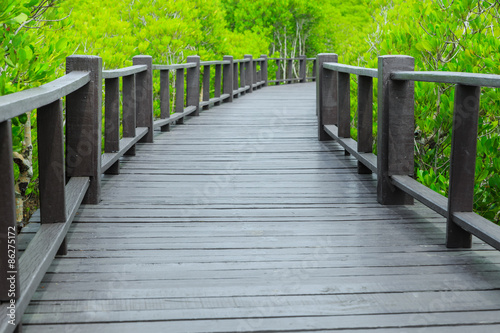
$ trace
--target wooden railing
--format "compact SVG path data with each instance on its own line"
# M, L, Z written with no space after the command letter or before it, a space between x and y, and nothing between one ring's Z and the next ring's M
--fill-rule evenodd
M415 198L447 219L446 246L450 248L471 248L471 234L476 236L500 251L500 227L473 212L473 199L480 93L480 87L500 87L500 75L446 72L414 72L414 58L406 56L382 56L378 58L378 69L365 68L339 64L337 54L318 54L317 93L318 135L319 140L336 139L346 151L358 159L358 173L376 172L377 176L377 194L378 202L385 205L412 204ZM446 198L414 180L414 81L449 83L455 84L455 97L452 130L449 197ZM358 75L358 143L350 138L350 74ZM372 153L373 85L373 77L378 79L378 93L377 156Z
M269 58L267 59L275 61L277 68L275 75L275 79L267 81L270 83L273 83L277 85L284 83L290 84L296 82L301 82L314 81L316 74L316 58L307 58L303 55L295 58ZM312 62L312 66L310 71L308 73L308 66L307 61ZM294 62L298 62L298 64L295 64L295 68L298 68L298 72L296 76L294 73ZM282 63L284 63L285 72L282 69Z
M65 237L77 211L81 204L97 204L101 199L101 174L119 174L119 158L125 155L135 155L135 143L153 143L153 130L169 131L172 124L183 124L186 117L199 115L200 109L227 102L268 84L268 58L264 55L257 59L247 54L244 59L234 60L232 56L225 56L222 61L200 61L199 56L189 56L185 64L163 65L153 65L151 56L137 56L133 58L133 66L114 70L102 70L102 58L94 56L71 56L66 59L67 75L40 87L0 97L0 223L0 259L1 263L0 284L0 316L6 320L0 321L0 332L10 332L19 329L22 315L56 254L65 255L67 251ZM17 243L11 119L37 108L38 145L39 149L40 214L35 214L33 220L39 219L41 226L19 259ZM154 119L153 104L153 73L159 70L160 84L160 119ZM170 71L175 71L175 93L174 111L171 115L170 86ZM102 128L103 79L104 83L104 132ZM65 98L65 126L63 119L63 98ZM210 67L215 66L215 75L211 77ZM100 145L104 134L104 150ZM120 98L123 106L120 111Z

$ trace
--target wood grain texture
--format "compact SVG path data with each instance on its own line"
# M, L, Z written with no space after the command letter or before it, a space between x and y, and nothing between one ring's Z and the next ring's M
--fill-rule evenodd
M184 94L185 86L185 79L184 70L182 67L181 69L177 69L176 72L175 77L176 75L175 84L175 113L182 113L184 109L185 105L185 98ZM177 122L177 124L183 124L184 119L180 118Z
M214 87L214 98L218 98L221 96L222 78L222 65L220 64L216 64L218 65L215 65ZM219 105L221 104L221 100L215 101L215 105Z
M357 111L358 117L358 152L367 153L373 153L373 79L370 77L362 76L358 76L358 107ZM364 174L372 172L367 166L359 162L358 163L358 173Z
M66 174L64 166L64 141L63 118L63 110L62 99L38 109L37 114L37 128L39 176L41 223L66 222L66 217L65 196Z
M170 106L170 89L169 70L161 70L160 73L160 119L168 119L170 116L171 107ZM170 123L169 123L161 127L161 132L166 132L170 131Z
M188 56L186 60L188 64L189 63L193 63L197 65L187 69L186 82L186 102L187 106L193 106L197 108L192 115L195 116L199 116L200 110L200 56Z
M128 76L145 71L148 69L147 65L134 65L136 66L131 66L123 68L111 70L104 70L102 71L103 77L103 79L111 79L123 77Z
M327 62L338 62L338 54L318 54L317 60L318 64L317 68L316 95L316 112L318 124L318 139L321 141L331 140L330 136L324 131L324 125L337 125L338 117L338 86L337 73L323 67L323 64Z
M264 83L263 82L263 86L268 86L268 56L264 54L259 57L262 59L261 64L261 79Z
M233 63L233 56L224 56L224 60L230 62L227 64L223 65L222 70L222 91L224 94L229 96L228 99L227 99L223 101L230 104L233 100L233 88L234 84L233 81L238 77L234 75L234 71L235 67Z
M67 177L90 177L91 182L88 192L83 202L90 204L96 204L100 202L101 180L101 156L102 118L102 58L94 56L78 56L74 55L67 58L66 66L67 74L76 71L85 71L89 72L90 81L84 86L66 97L66 171Z
M138 127L146 127L149 129L148 134L141 139L141 142L146 142L150 143L153 142L153 86L152 63L152 56L141 55L133 57L133 65L147 65L147 70L135 74L136 80L136 119Z
M351 109L350 100L350 74L347 73L337 72L338 82L338 108L337 119L338 133L339 137L346 138L351 138L350 129L350 107Z
M484 331L497 329L500 310L500 253L474 238L471 250L445 248L446 220L421 204L410 206L382 206L376 202L376 175L357 174L357 162L352 156L344 156L343 147L334 141L318 141L315 114L315 83L269 87L208 110L165 133L155 132L154 144L137 144L137 158L125 157L121 159L121 175L103 175L103 202L99 205L82 205L68 233L69 255L54 259L23 317L25 332L65 331L86 332L134 332L140 330L167 332L268 332L353 330L410 331L424 330L439 332L452 328L453 332Z
M390 179L390 175L413 175L414 156L414 83L407 81L391 81L391 73L402 70L412 70L414 66L414 58L407 56L395 56L380 56L378 62L378 104L377 155L378 199L381 204L411 204L413 198L392 185Z
M453 213L458 212L473 212L476 161L480 97L481 90L479 86L473 86L457 85L455 89L455 95L453 116L452 137L450 163L450 178L449 185L447 246L451 248L460 247L465 247L467 248L471 246L471 234L458 225L453 220Z
M105 79L105 107L104 140L104 149L105 153L114 153L119 150L120 136L120 93L119 89L120 83L119 78ZM119 174L119 164L117 163L107 168L104 172L110 174Z
M64 76L39 87L26 90L6 95L0 97L0 123L13 118L53 102L79 89L88 83L90 79L88 72L82 71L75 71L72 73L68 73Z

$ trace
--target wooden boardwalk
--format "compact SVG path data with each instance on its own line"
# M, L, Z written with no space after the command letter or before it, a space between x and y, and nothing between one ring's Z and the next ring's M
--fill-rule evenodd
M379 328L384 332L492 332L500 330L500 253L475 239L472 250L450 250L445 248L445 219L419 204L412 206L382 206L377 203L375 175L357 175L357 163L334 142L318 142L315 112L315 87L314 83L269 87L241 97L230 103L208 110L165 133L157 133L154 144L138 145L137 156L122 158L121 175L103 177L102 204L82 206L68 234L69 254L55 259L23 317L23 332L232 332L245 331L268 332L294 332L342 330L361 332Z

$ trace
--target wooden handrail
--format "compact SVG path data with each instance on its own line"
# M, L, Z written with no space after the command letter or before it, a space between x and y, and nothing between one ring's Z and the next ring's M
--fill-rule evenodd
M500 227L472 212L480 93L480 87L500 87L500 75L448 72L413 72L414 59L406 56L379 56L378 69L373 69L337 64L337 54L319 54L318 59L317 77L318 135L319 140L336 139L351 154L359 160L358 173L377 172L377 198L381 204L412 204L415 198L447 219L447 231L446 246L452 248L471 248L471 234L476 236L500 251ZM455 101L453 117L450 169L450 185L448 198L435 192L413 179L414 123L414 81L419 81L455 84ZM358 75L358 142L350 139L350 74ZM378 155L371 154L373 106L372 78L378 78Z
M190 63L184 63L186 64L181 64L163 65L153 65L153 70L169 70L186 69L196 67L196 64Z
M0 123L13 118L53 102L79 89L90 81L88 73L75 71L53 81L36 88L26 90L3 96L0 96Z
M145 65L138 65L136 66L132 66L124 68L112 70L104 70L102 71L104 79L108 79L117 78L125 76L127 76L139 73L147 70L147 66Z
M223 61L201 61L200 64L201 66L214 65L226 65L230 63L231 62L227 61L221 60Z
M454 72L436 71L434 72L424 71L406 72L403 71L399 72L391 73L391 80L406 80L427 82L444 83L456 84L472 86L476 86L496 88L500 88L500 75L475 73L459 72Z
M375 78L379 77L378 76L378 70L376 69L360 67L336 63L325 63L324 62L323 67L327 69L343 73L353 74Z

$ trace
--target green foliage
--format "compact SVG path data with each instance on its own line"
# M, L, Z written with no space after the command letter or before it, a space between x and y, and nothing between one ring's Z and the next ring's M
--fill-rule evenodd
M141 54L152 55L154 63L164 64L183 63L188 55L199 55L202 60L220 59L225 54L235 55L252 54L258 56L267 50L267 42L251 32L236 33L226 29L225 14L218 0L152 1L142 0L111 2L103 0L82 0L80 1L63 1L59 8L60 15L71 12L71 24L68 28L69 47L75 54L90 54L102 56L105 69L112 69L131 65L133 56ZM53 38L57 38L62 34L56 30ZM88 8L99 8L99 15L93 10Z
M481 0L473 1L465 0L457 1L445 0L441 1L419 0L379 0L371 2L375 9L373 16L378 27L367 37L368 45L360 46L346 53L342 53L341 62L377 68L377 56L389 54L404 54L415 57L415 69L426 71L451 71L500 74L500 44L499 3ZM415 140L415 173L418 180L443 195L447 195L448 189L449 165L454 97L454 87L449 85L417 82L415 92L416 135ZM489 219L500 222L500 191L497 165L500 158L498 144L500 129L498 122L500 118L500 101L496 90L483 88L481 98L474 210Z
M56 72L67 53L65 39L60 37L56 43L48 42L42 33L48 28L57 28L61 26L62 22L46 22L42 19L50 17L50 10L54 1L40 0L4 0L0 5L0 26L2 30L0 34L0 96L38 86L56 78ZM28 114L12 119L13 149L17 152L22 152L32 148L26 146L24 138L25 125L28 120ZM34 180L38 177L38 164L36 158L32 162L33 174L32 180L25 195L38 191ZM31 125L32 129L33 155L37 155L35 112L33 111ZM15 171L16 181L19 173L16 165Z

